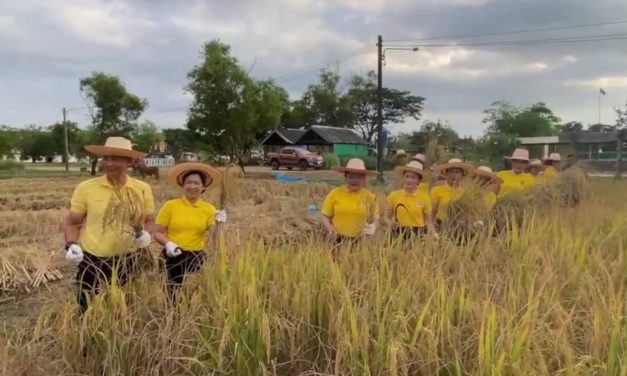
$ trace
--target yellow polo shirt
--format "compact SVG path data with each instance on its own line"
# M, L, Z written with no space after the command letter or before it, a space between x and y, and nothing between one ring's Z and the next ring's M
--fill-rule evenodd
M425 216L430 215L432 210L431 203L429 196L418 190L412 193L408 192L405 189L392 192L387 196L387 209L393 211L396 219L401 227L421 227L425 226Z
M87 215L81 229L79 243L85 251L99 257L109 257L123 254L135 250L134 241L137 229L141 230L146 216L153 214L154 210L154 203L152 191L149 185L139 180L129 177L123 187L116 187L109 182L106 176L101 176L80 183L74 190L71 200L71 212Z
M356 192L350 192L346 186L342 186L332 190L325 199L321 212L325 216L329 217L338 234L347 237L356 237L360 235L364 227L368 221L378 219L380 215L380 211L374 194L366 189L362 189Z
M168 239L186 251L200 251L204 250L205 244L205 234L208 229L215 224L216 207L200 199L193 203L184 198L168 200L160 210L155 221L156 224L166 228L166 235Z
M548 166L544 171L544 178L545 176L546 180L550 180L558 176L558 172L556 168L552 166Z
M429 196L430 192L429 187L430 187L430 183L424 181L418 184L417 191Z
M455 188L447 184L442 184L444 185L439 185L433 188L431 192L431 199L433 207L437 204L437 214L436 212L437 219L445 220L447 216L447 211L448 205L461 197L462 193L462 188Z
M527 173L516 174L510 170L505 171L501 171L497 173L497 176L503 180L499 193L499 197L503 197L513 192L521 192L530 188L534 185L534 177Z
M497 200L497 197L495 193L490 191L487 191L483 193L483 199L484 203L489 211L493 209L496 204Z

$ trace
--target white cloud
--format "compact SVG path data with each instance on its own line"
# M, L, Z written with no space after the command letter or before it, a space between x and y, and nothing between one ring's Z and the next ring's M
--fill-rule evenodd
M0 35L2 35L6 37L11 36L16 34L19 30L17 23L14 17L4 16L6 15L0 15Z
M81 41L114 47L129 47L147 36L150 31L156 27L155 22L134 12L126 3L119 1L104 2L91 0L93 1L77 1L55 4L51 9L56 14L56 20L74 36Z
M564 84L567 86L573 86L592 87L596 88L603 87L601 88L620 87L627 87L627 76L606 76L602 77L599 77L595 79L587 80L576 80L566 81Z
M574 63L578 62L578 60L576 56L570 55L566 55L561 59L566 63Z

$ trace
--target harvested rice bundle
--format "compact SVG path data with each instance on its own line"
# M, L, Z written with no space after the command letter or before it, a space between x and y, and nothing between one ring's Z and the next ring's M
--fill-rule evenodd
M474 185L465 189L459 198L448 205L447 210L447 219L444 224L443 232L447 233L454 238L463 239L469 239L481 226L488 218L489 214L489 210L484 200L484 191L479 187Z

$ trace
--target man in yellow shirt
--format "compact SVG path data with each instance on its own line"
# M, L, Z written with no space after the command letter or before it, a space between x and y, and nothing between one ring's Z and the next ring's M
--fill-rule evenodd
M419 184L424 174L422 165L419 161L412 160L407 165L400 168L398 172L403 182L403 188L390 193L387 198L387 215L386 217L388 224L392 229L392 233L394 237L402 236L406 240L413 237L422 235L428 231L437 238L437 234L434 229L431 217L432 208L429 196L419 190Z
M511 157L505 157L511 161L511 170L500 171L497 175L503 182L501 185L499 193L499 198L515 192L521 193L530 188L534 185L534 180L532 176L524 172L529 163L529 153L527 149L517 148Z
M105 175L82 182L75 188L71 201L70 213L65 223L66 259L78 263L77 285L78 289L78 302L83 313L88 307L88 293L99 293L99 283L109 284L115 268L120 285L124 285L135 270L137 254L133 251L139 248L145 248L150 245L154 219L154 202L150 185L128 176L127 171L133 160L143 158L145 154L132 149L131 141L121 137L109 137L103 145L86 145L85 150L102 158L102 165Z
M431 197L433 209L433 216L438 227L447 219L447 210L450 203L458 200L461 196L463 191L462 180L467 177L472 177L476 171L472 165L465 163L459 159L450 159L447 163L436 167L436 172L446 179L445 184L438 185L433 188L431 192Z
M496 204L497 200L497 196L496 194L499 190L502 181L492 170L489 166L480 166L475 170L476 172L477 180L479 185L483 191L483 200L486 207L488 211L492 210Z
M559 166L561 162L561 155L558 153L551 153L544 161L544 165L546 166L544 171L544 175L547 181L549 181L557 177L558 173Z
M344 173L346 184L331 191L325 199L321 210L323 226L331 238L335 238L337 243L347 242L352 243L362 235L371 236L375 234L380 211L374 194L364 188L368 176L376 176L376 172L367 171L364 162L359 159L350 159L345 167L337 167L333 169L337 172Z
M542 169L542 163L539 159L534 159L530 161L529 166L529 173L533 179L533 183L532 186L538 185L542 183L544 179L542 175L540 174Z

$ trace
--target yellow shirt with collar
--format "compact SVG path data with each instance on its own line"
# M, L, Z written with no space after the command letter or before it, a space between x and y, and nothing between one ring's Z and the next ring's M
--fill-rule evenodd
M500 190L499 197L503 197L511 193L516 192L521 192L530 188L535 185L534 177L527 173L523 173L517 174L510 170L502 171L497 173L497 176L503 180Z
M483 193L483 199L484 203L488 210L489 211L491 211L494 207L495 206L497 201L497 197L495 193L491 191L487 191Z
M418 190L412 193L408 192L402 189L390 193L387 198L387 209L393 211L396 220L401 227L425 227L425 216L431 215L432 208L431 205L431 201L428 195Z
M136 236L136 227L143 227L145 217L154 213L154 202L151 187L142 181L129 177L123 187L118 187L110 183L106 176L102 176L81 182L74 190L71 200L70 211L79 214L85 214L85 220L81 228L79 243L85 251L98 257L109 257L135 251L134 240Z
M433 188L431 192L431 200L434 207L437 205L437 212L436 217L441 220L445 220L447 216L447 211L448 205L461 197L462 193L462 189L453 187L448 184L442 184L444 185L439 185Z
M330 218L332 224L339 235L347 237L356 237L360 235L365 225L370 221L378 219L380 215L380 211L376 200L376 196L371 192L365 189L354 192L349 191L345 185L332 190L325 199L321 212L324 215Z
M167 238L185 251L200 251L204 250L205 244L205 234L208 229L215 224L216 207L200 199L193 203L184 198L180 198L167 201L158 213L155 223L165 228Z
M417 191L422 193L428 196L430 195L430 183L426 181L420 182L417 188Z
M544 171L544 174L543 174L546 179L546 180L550 180L558 176L558 172L556 168L552 166L548 166Z

